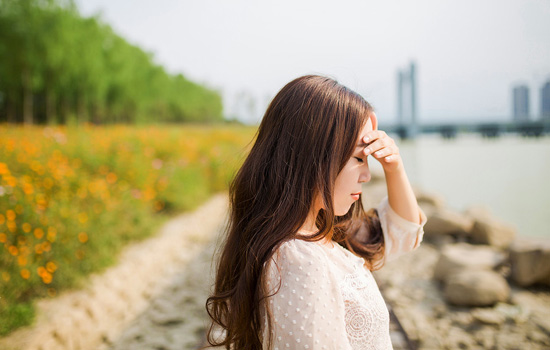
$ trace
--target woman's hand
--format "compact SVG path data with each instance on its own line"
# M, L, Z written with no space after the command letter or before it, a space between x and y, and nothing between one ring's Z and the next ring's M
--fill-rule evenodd
M394 140L390 137L382 130L373 130L366 133L363 137L363 141L369 145L363 150L365 156L371 155L381 163L385 173L392 173L403 169L403 164L402 159L399 153L399 149Z
M387 135L384 131L377 129L377 117L373 111L370 120L373 128L364 135L361 140L367 145L363 151L365 155L372 155L382 164L386 179L389 203L391 208L400 216L411 222L420 223L422 222L416 198L405 171L402 159L399 153L399 149L392 138Z

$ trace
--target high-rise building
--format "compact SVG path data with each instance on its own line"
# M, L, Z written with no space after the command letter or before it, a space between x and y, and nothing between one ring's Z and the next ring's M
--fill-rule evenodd
M543 120L547 120L550 121L550 80L549 80L542 86L541 91L541 116Z
M513 92L513 121L527 121L529 118L529 87L525 85L522 85L514 87Z

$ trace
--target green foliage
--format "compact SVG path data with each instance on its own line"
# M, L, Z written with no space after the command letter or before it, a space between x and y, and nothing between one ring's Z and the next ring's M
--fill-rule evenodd
M145 124L153 122L209 122L222 120L222 101L219 93L190 81L182 75L171 76L160 66L154 63L152 55L129 43L96 17L85 18L81 16L72 1L50 0L0 0L0 121L34 123L62 124L87 122L100 123L136 123Z
M173 215L196 207L214 193L225 190L248 151L255 129L251 127L202 125L168 126L118 126L97 127L89 125L82 127L15 127L0 123L0 336L16 328L30 323L34 315L31 301L41 297L53 297L63 290L81 285L89 273L99 271L116 262L117 255L125 245L157 232L160 225Z

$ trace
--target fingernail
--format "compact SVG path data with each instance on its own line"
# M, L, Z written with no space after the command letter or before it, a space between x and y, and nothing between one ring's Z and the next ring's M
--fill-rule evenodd
M371 151L370 148L366 148L365 150L365 154L370 154Z
M367 136L364 137L364 142L366 143L371 139Z

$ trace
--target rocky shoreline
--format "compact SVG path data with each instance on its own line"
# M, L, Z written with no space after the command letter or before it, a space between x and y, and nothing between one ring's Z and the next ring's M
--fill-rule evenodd
M415 189L418 202L428 217L423 243L418 249L391 262L374 274L386 301L393 309L412 343L419 349L550 349L550 240L519 238L514 227L492 216L488 208L475 206L461 213L446 208L443 198ZM366 207L373 207L387 192L382 178L375 178L365 187Z

